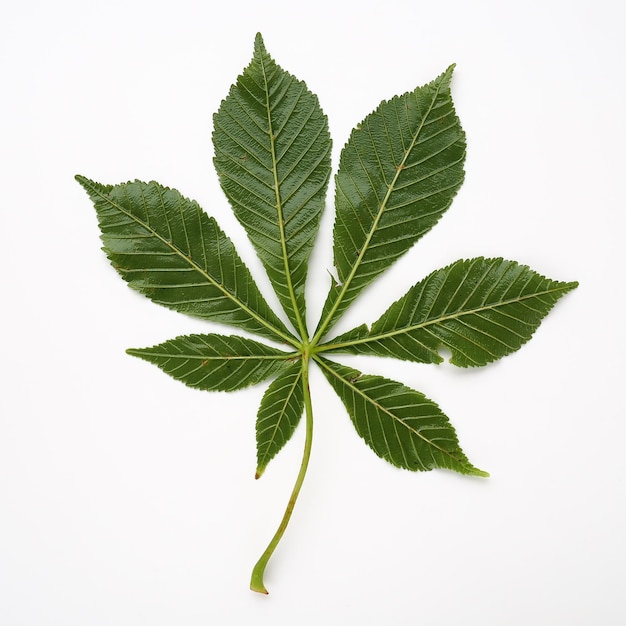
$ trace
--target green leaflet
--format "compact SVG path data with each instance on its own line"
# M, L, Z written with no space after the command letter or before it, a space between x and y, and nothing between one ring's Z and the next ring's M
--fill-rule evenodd
M139 181L116 185L101 185L82 176L75 177L92 199L97 213L105 251L112 264L128 284L157 303L187 314L234 326L272 339L292 342L284 325L268 306L230 240L221 230L214 219L205 214L197 203L183 197L178 191L164 187L155 182L146 183Z
M304 405L304 395L301 362L296 362L286 370L280 373L270 385L263 397L257 416L256 427L257 451L257 479L261 476L270 460L278 453L291 437L302 416Z
M231 391L255 384L277 374L289 364L289 360L296 356L243 337L209 334L182 336L149 348L127 350L128 354L139 357L156 365L167 374L193 388L214 391Z
M450 93L453 65L437 79L426 85L382 103L355 128L342 152L336 179L336 215L334 229L334 258L339 282L333 282L325 304L316 337L323 337L354 299L372 280L386 269L422 236L433 227L450 204L464 178L465 136L455 112Z
M439 363L443 361L438 351L443 346L452 352L451 363L463 367L484 365L517 350L527 341L559 298L577 286L576 282L567 283L550 280L536 273L526 266L499 258L493 259L477 258L458 261L450 266L434 272L411 288L408 293L392 305L373 325L369 333L364 326L352 330L328 343L327 350L379 355L426 363Z
M110 186L76 176L94 203L106 255L127 283L160 305L210 321L223 323L289 346L286 351L243 336L207 334L181 336L148 348L127 350L189 386L208 391L232 391L270 380L256 415L257 478L291 438L304 413L305 437L301 464L280 525L252 571L251 589L265 594L264 571L286 529L306 474L312 448L313 418L309 368L314 361L342 401L358 433L375 454L398 467L417 472L440 468L476 476L488 476L468 460L448 419L436 403L399 382L360 372L325 358L330 353L370 354L424 363L441 363L440 348L450 349L452 363L463 367L484 365L521 348L557 301L578 283L553 281L512 260L478 258L458 261L419 280L369 328L363 324L329 341L325 336L362 291L437 223L452 201L464 178L465 137L451 99L452 66L430 83L382 103L355 128L342 151L335 181L334 265L336 270L315 333L309 338L306 321L305 285L312 247L317 234L329 178L331 143L326 119L315 96L305 84L280 68L268 54L260 34L256 36L253 56L214 116L214 162L223 190L261 260L295 334L291 333L265 300L229 238L195 202L155 182L136 181Z
M446 468L465 474L480 476L489 476L486 472L473 467L459 446L455 431L437 405L422 394L399 383L379 376L363 375L355 370L318 357L324 374L343 402L358 433L378 456L399 467L415 471L426 471L436 468Z
M307 263L318 228L330 172L330 154L331 144L326 117L320 108L317 97L307 90L306 85L278 67L266 51L261 36L257 35L254 48L254 57L215 114L213 140L215 151L214 163L219 175L221 185L266 269L271 282L290 320L302 335L306 335L304 290L307 271Z

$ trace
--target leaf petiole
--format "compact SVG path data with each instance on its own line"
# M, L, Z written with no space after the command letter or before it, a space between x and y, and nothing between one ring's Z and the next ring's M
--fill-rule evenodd
M288 525L307 471L312 446L313 426L313 418L311 398L309 383L309 361L310 355L308 349L305 349L302 360L302 380L306 420L306 430L304 448L300 469L284 514L279 526L267 547L254 567L252 573L250 587L252 591L269 594L264 584L264 573L267 565L282 537Z

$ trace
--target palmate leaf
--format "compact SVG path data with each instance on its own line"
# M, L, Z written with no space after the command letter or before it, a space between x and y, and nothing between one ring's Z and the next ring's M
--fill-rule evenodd
M379 376L363 375L358 371L319 357L319 362L326 377L343 402L358 433L376 454L396 466L413 471L426 471L435 468L447 468L463 474L487 476L487 473L474 467L461 450L453 427L437 405L422 394L399 383Z
M323 336L362 290L436 224L443 213L450 205L464 178L465 137L454 109L450 93L452 67L431 83L384 102L354 130L342 152L336 180L336 216L334 228L334 259L339 283L334 281L326 301L316 336Z
M75 177L92 199L97 213L104 249L113 266L130 285L157 303L190 315L234 326L273 339L294 343L285 326L267 304L230 240L221 230L214 219L208 216L196 202L184 198L178 191L164 187L155 182L146 183L139 181L116 185L101 185L82 176Z
M196 334L176 338L149 348L139 349L128 349L127 353L141 358L156 365L167 374L191 387L203 390L218 391L232 391L258 383L277 374L286 368L297 353L287 353L253 340L237 336L226 336L214 334L200 335Z
M257 452L257 479L261 476L270 460L278 453L291 437L302 416L304 407L303 368L300 360L281 372L271 384L264 395L257 415L256 428Z
M386 356L423 363L439 363L443 361L438 349L445 347L451 351L451 363L463 367L484 365L517 350L527 341L560 297L577 286L576 282L558 282L543 277L526 266L499 258L492 259L477 258L469 260L461 260L445 268L435 271L414 286L376 321L368 332L366 327L356 328L328 343L332 350Z
M214 163L225 194L263 264L295 334L272 312L228 237L196 203L155 182L131 182L111 187L77 176L95 205L105 251L114 267L131 286L161 305L207 320L228 324L289 346L285 351L242 336L209 334L181 336L149 348L127 350L193 388L211 391L231 391L269 380L256 417L257 479L290 439L304 414L305 437L301 465L280 525L253 570L250 589L266 593L262 575L286 529L305 477L312 449L313 419L309 369L315 361L342 401L359 435L378 456L398 467L417 472L441 468L479 477L488 475L469 462L448 419L436 403L399 382L359 372L326 358L339 352L385 356L425 363L441 363L440 349L448 348L453 363L462 367L483 365L521 348L560 297L578 284L553 281L514 261L479 258L458 261L418 281L370 327L362 325L329 341L325 337L362 290L436 224L452 201L464 178L465 139L449 93L453 65L431 83L383 102L355 128L342 151L336 177L333 255L336 272L315 332L310 338L306 324L305 284L311 251L317 233L329 177L331 144L326 119L315 96L305 84L280 68L268 54L260 34L256 36L253 57L214 116Z
M253 59L233 86L214 117L213 141L215 149L214 163L222 186L238 219L245 229L267 271L270 280L290 320L302 335L306 333L304 292L308 260L318 228L330 172L330 154L331 144L326 117L320 108L317 97L308 90L305 84L277 66L265 49L261 35L256 36Z

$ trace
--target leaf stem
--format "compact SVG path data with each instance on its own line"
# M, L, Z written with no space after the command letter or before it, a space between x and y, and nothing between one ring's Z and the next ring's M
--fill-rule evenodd
M282 519L278 528L267 547L254 567L252 573L250 587L252 591L268 594L263 580L265 569L288 525L307 471L312 446L313 426L313 418L311 396L309 386L309 352L307 346L304 352L302 362L302 380L304 396L306 420L306 432L303 456L299 472Z

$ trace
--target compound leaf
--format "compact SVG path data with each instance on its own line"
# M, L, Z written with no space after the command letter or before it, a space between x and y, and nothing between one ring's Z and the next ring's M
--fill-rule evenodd
M301 418L304 407L304 395L302 379L302 365L301 361L292 364L278 375L275 380L271 383L263 397L257 416L256 427L257 453L257 467L256 478L260 477L271 459L278 453L291 437Z
M117 185L103 185L78 175L77 179L95 204L105 251L112 264L129 285L156 302L183 313L231 325L272 339L292 342L288 331L263 298L247 268L238 255L231 241L221 230L215 220L207 215L196 202L183 197L178 191L164 187L155 182L136 181Z
M302 462L280 525L254 567L249 588L267 594L263 573L289 522L309 465L313 430L313 407L309 386L311 360L315 361L345 406L359 436L380 457L398 467L421 472L440 467L468 475L488 476L468 460L448 419L436 403L402 383L363 373L325 358L330 353L370 354L426 363L441 363L440 349L449 349L452 363L464 367L485 365L522 347L560 297L578 285L546 279L526 266L500 258L460 260L425 277L387 310L370 328L363 324L329 341L325 337L361 292L436 224L450 205L464 178L465 138L449 92L454 65L429 84L383 102L354 129L340 156L336 177L333 255L336 271L315 332L310 338L306 323L305 285L311 252L318 230L330 173L331 144L326 117L307 85L279 67L270 56L259 33L255 40L253 57L214 116L214 162L223 190L259 257L295 334L271 310L228 237L197 203L153 181L104 186L81 176L76 177L94 202L107 257L128 284L160 305L207 320L223 323L289 345L288 352L245 337L208 334L181 336L149 348L127 350L188 385L202 390L231 391L272 378L256 415L257 478L291 438L304 412L306 431Z
M306 85L279 67L266 51L261 36L256 36L253 59L235 84L215 115L213 139L215 150L214 163L219 175L221 185L266 269L270 280L290 320L301 333L306 334L304 292L308 261L318 228L331 167L330 160L331 143L326 116L322 112L317 97L308 90Z
M149 348L127 350L128 354L141 358L156 365L167 374L191 387L203 390L218 391L231 391L255 384L275 375L288 366L289 360L295 356L253 340L237 336L226 336L214 334L181 336Z
M576 282L559 282L543 277L526 266L500 258L480 258L461 260L432 273L414 286L376 321L369 332L362 325L328 343L336 349L346 352L387 356L418 362L439 363L443 360L439 353L441 346L451 350L451 363L463 367L485 365L517 350L528 340L560 297L577 286Z
M422 394L399 383L379 376L363 375L356 370L322 358L316 357L324 374L343 402L358 433L376 454L396 466L413 471L426 471L435 468L443 468L470 475L487 476L487 473L473 466L460 448L455 431L444 414L437 405Z
M450 93L451 67L429 84L383 102L355 128L341 154L336 181L336 216L334 228L334 259L338 280L334 281L326 301L316 335L324 335L358 294L375 278L411 247L417 240L434 226L451 203L464 178L465 136L455 112Z

